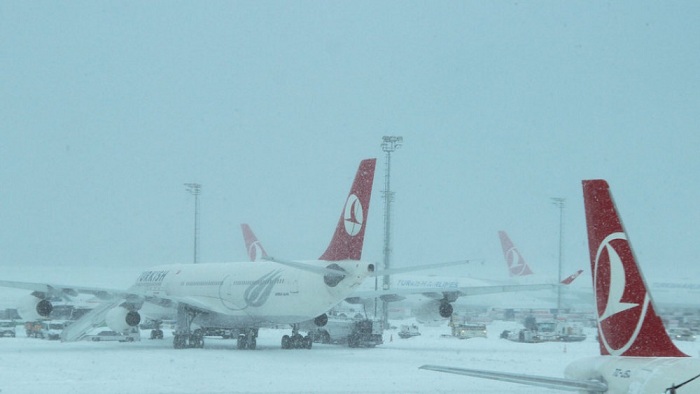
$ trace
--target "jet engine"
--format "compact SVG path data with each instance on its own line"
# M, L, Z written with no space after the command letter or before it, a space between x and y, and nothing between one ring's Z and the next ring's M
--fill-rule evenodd
M120 333L138 325L141 319L140 314L136 311L125 308L120 306L112 309L107 314L105 319L109 328Z
M18 314L25 320L30 321L37 320L41 318L47 318L53 309L52 303L48 300L32 295L24 297L19 301L18 308Z
M417 320L422 323L427 322L441 321L452 316L453 306L448 302L444 300L430 300L419 305L413 308L413 313Z
M322 327L326 325L328 321L328 317L327 314L323 313L325 314L320 315L314 319L314 324L318 327Z
M326 285L330 287L334 287L338 285L345 277L345 271L342 267L335 263L334 263L327 266L326 268L330 270L338 271L338 274L332 273L334 274L329 273L324 275L324 281Z

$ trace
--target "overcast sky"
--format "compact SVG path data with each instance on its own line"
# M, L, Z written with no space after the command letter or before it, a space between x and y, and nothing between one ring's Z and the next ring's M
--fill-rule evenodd
M284 258L315 259L326 249L360 159L378 157L364 258L382 260L382 195L385 160L380 146L383 135L402 135L405 143L392 157L394 266L469 258L485 259L472 273L505 277L497 230L506 230L536 272L556 273L560 216L550 197L564 197L564 270L589 269L581 179L607 178L645 273L679 278L698 273L700 170L700 3L693 1L657 2L525 1L369 1L346 2L296 1L147 1L0 1L0 270L14 280L62 280L107 282L155 264L192 261L194 200L182 184L200 182L200 261L246 260L239 223L249 222L270 253Z

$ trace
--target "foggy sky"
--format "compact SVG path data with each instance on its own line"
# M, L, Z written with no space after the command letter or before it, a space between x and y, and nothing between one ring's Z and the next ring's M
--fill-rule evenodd
M320 256L330 239L359 161L377 156L377 170L363 258L382 260L384 155L380 147L382 135L403 135L404 145L394 153L392 163L394 266L469 258L485 259L470 271L473 275L506 277L496 231L506 230L536 272L554 274L558 256L559 212L549 198L564 197L564 272L589 268L581 179L607 178L645 274L679 278L697 274L700 169L700 49L697 2L481 1L445 2L274 2L138 2L41 2L3 1L0 5L0 270L11 280L126 285L115 278L131 278L150 265L192 261L194 200L182 184L200 182L200 261L246 260L239 223L248 222L273 256L310 260Z

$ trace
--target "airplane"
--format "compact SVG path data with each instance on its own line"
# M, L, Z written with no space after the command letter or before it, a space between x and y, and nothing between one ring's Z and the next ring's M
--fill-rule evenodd
M464 277L444 277L431 275L417 276L404 276L392 277L390 289L374 289L372 284L366 281L356 289L344 300L351 304L360 304L369 306L376 297L386 302L396 302L405 300L407 296L419 295L428 300L419 300L413 309L413 313L417 320L423 322L439 321L450 318L454 309L452 303L461 297L476 295L483 296L493 294L550 289L554 289L558 286L570 284L583 271L579 271L566 278L559 284L555 281L525 284L509 283L498 283L494 281ZM246 249L252 262L261 255L263 259L269 258L261 244L248 224L241 224ZM414 271L427 266L415 266L390 270L394 275Z
M514 283L524 284L538 282L550 282L556 280L550 275L544 276L535 272L528 263L505 231L501 230L498 234L504 257L508 270L509 276ZM565 309L573 307L579 310L590 310L593 306L591 302L592 288L583 289L572 286L561 287L562 297L562 305ZM534 293L530 293L520 296L516 299L509 299L511 303L509 307L514 307L518 306L528 308L534 305L538 305L542 306L546 305L557 306L557 293L549 291L541 291ZM584 272L579 269L578 274Z
M577 360L568 365L565 371L565 378L560 378L432 365L422 365L422 369L524 384L568 391L577 391L591 393L700 393L700 360L686 355L676 347L666 332L636 258L606 181L600 180L583 180L583 189L594 294L596 299L598 336L600 355Z
M225 327L238 331L238 349L255 349L258 329L280 324L291 324L292 334L283 336L281 342L282 348L311 348L312 338L298 334L297 323L314 319L321 325L327 318L325 313L352 293L366 277L375 274L375 264L360 260L373 182L376 158L361 161L329 246L319 260L302 262L269 261L226 263L174 264L157 266L143 271L129 289L125 290L43 283L0 281L0 286L30 290L31 294L25 297L17 309L24 320L35 320L47 317L53 308L51 300L57 297L64 299L83 294L93 295L105 301L63 330L62 341L76 340L95 325L105 321L112 330L122 332L138 325L143 315L150 318L151 310L159 310L166 315L176 309L177 328L174 334L173 345L176 349L204 347L203 329L194 327Z

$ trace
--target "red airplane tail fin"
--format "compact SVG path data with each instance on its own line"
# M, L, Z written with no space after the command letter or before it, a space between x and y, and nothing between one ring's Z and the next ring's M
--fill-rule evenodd
M661 319L656 312L652 300L623 225L610 192L608 184L605 180L583 180L583 188L593 286L596 301L600 351L602 355L638 357L679 357L686 356L674 344L666 332Z
M376 159L366 159L361 162L357 172L351 189L345 204L332 239L325 252L321 255L320 260L332 261L347 260L359 260L361 256L368 212L372 189Z
M514 245L504 230L498 232L506 262L507 263L510 277L516 277L525 276L533 274L532 270L530 268L518 250Z
M263 259L268 257L268 256L262 245L253 232L249 225L244 223L241 227L243 234L246 249L250 259L250 261L259 261Z

